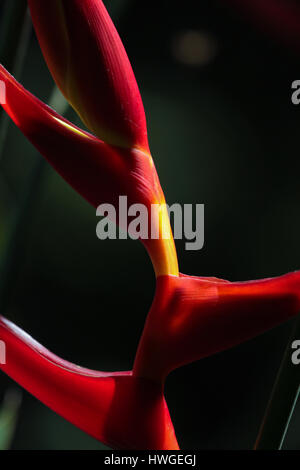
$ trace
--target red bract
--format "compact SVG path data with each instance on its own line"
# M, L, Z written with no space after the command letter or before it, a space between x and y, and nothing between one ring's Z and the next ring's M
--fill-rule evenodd
M95 207L104 202L112 204L117 208L119 195L127 196L129 205L136 203L144 204L151 214L151 204L158 204L161 208L161 217L168 228L169 222L165 206L165 199L151 155L135 148L122 148L108 144L96 137L80 129L56 113L26 90L0 65L0 79L6 84L6 102L3 107L24 134L64 179L89 202ZM170 239L150 240L142 240L152 260L157 275L168 274L178 274L178 266L174 242L172 235ZM162 233L162 226L157 229Z
M117 206L119 196L128 196L128 204L142 203L149 209L152 204L160 204L159 240L142 240L151 258L157 279L156 293L140 342L132 371L113 373L94 372L71 364L55 356L5 319L0 317L0 337L7 343L7 363L0 368L49 407L94 437L113 447L125 449L179 449L163 392L167 374L178 367L236 345L296 315L300 308L300 273L296 272L272 279L233 283L215 278L196 277L179 274L176 250L172 236L169 240L164 240L162 227L170 227L164 196L148 146L144 111L134 76L122 44L101 0L53 0L49 2L29 0L33 21L42 50L56 83L95 136L80 129L56 113L24 89L4 68L0 66L0 79L6 83L6 102L4 108L25 135L65 180L95 207L104 202Z
M127 148L133 147L149 152L145 115L140 95L132 69L120 38L102 2L97 0L51 0L51 2L42 2L38 0L28 0L34 25L46 62L57 84L67 99L76 110L89 129L106 142Z
M0 317L0 337L5 341L7 349L7 363L1 368L49 407L92 436L111 446L123 449L174 449L178 447L168 410L164 399L162 387L154 382L143 378L134 378L130 372L107 373L94 371L79 367L61 359L51 353L25 333L6 319Z
M164 381L168 373L180 366L227 349L251 338L279 324L283 321L297 314L300 310L300 271L275 278L245 282L230 282L213 278L208 278L180 275L179 277L171 276L160 276L157 280L156 294L148 316L138 350L134 367L134 375L138 376L142 375L158 381Z

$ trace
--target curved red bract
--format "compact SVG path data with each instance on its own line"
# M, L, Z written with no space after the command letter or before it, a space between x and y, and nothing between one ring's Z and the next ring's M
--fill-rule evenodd
M131 372L104 373L81 368L59 358L38 343L20 329L4 318L0 316L0 336L6 345L7 355L6 365L1 363L0 367L3 371L50 408L90 435L108 445L120 449L179 449L161 386L144 378L134 378Z
M134 368L134 374L146 376L158 381L164 381L167 375L173 370L183 365L230 348L256 336L298 314L300 310L300 271L273 278L244 282L230 282L213 278L205 278L181 275L177 277L173 276L162 276L158 278L155 297L147 319L138 350Z
M125 50L118 34L102 2L97 0L52 0L48 2L42 2L38 0L28 0L33 22L39 41L42 50L49 69L61 90L89 128L100 138L110 144L125 147L134 147L146 152L149 152L145 114L137 83Z

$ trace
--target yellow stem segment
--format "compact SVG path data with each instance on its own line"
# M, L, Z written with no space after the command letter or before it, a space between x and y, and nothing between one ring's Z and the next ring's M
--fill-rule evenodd
M167 207L164 198L163 201L156 205L158 213L159 226L157 227L157 239L150 236L148 240L144 240L144 244L150 257L155 271L156 277L164 275L170 275L179 276L179 272L177 254L169 218Z

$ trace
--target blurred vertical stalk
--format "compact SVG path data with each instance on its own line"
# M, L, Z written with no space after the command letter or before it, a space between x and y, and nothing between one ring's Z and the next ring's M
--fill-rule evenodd
M22 399L22 395L20 389L10 389L5 393L4 400L0 410L0 450L7 450L10 448L17 424L18 414Z
M19 78L22 69L27 48L30 37L31 23L27 9L27 4L26 0L5 0L3 7L2 18L0 26L0 61L5 67L12 71L16 78ZM9 119L4 111L0 108L0 162L2 157L9 124ZM6 200L12 200L11 192L5 180L0 173L0 179L1 191Z
M17 61L19 47L24 48L21 44L22 33L25 29L26 17L28 17L26 0L6 0L4 3L1 25L0 40L0 53L1 61L8 69L13 69Z
M14 76L19 80L23 66L30 38L31 28L31 23L26 0L5 0L3 15L1 23L0 46L0 58L1 62L7 69L11 71ZM0 133L0 161L2 157L9 123L9 118L3 110L1 110Z
M41 190L47 166L46 161L37 153L36 161L29 179L25 186L21 205L14 215L11 226L10 234L4 257L0 266L0 313L6 313L15 286L18 273L23 259L28 231L37 199L37 195ZM69 107L68 103L64 98L58 89L55 86L49 101L49 105L54 108L60 115L65 115ZM108 5L111 14L115 22L119 22L127 7L131 0L117 0L113 5ZM18 15L21 14L21 4L23 7L23 16L32 24L25 6L27 1L19 0L7 0L8 4L13 3L16 9L18 4L20 9ZM23 53L16 51L16 59L14 67L20 67L20 62L23 63L28 42L23 40L27 45L22 47ZM11 13L8 5L6 15L11 19ZM11 58L12 51L7 55ZM0 149L0 160L1 158L1 147ZM13 29L15 35L15 30Z
M255 450L281 450L300 394L300 370L299 366L293 364L291 356L293 352L292 346L293 340L300 340L300 319L297 319L294 324L293 331L287 346L273 389L266 411L259 433L255 446Z
M37 153L31 174L25 184L21 200L21 203L13 217L7 244L0 268L0 313L6 312L15 287L16 281L24 256L27 237L31 221L34 214L34 209L38 200L37 196L40 192L44 183L47 166L46 161ZM49 101L49 105L57 110L60 115L65 114L69 106L67 102L55 86Z
M11 219L8 239L1 261L0 268L0 309L1 313L6 312L15 285L18 272L23 259L26 236L35 205L36 197L42 186L45 162L37 153L36 158L36 162L29 178L25 185L21 199L21 204L16 210ZM13 74L18 80L22 71L29 43L32 27L31 19L28 10L26 0L6 0L4 7L0 39L0 57L1 61ZM10 121L6 113L2 110L0 124L0 161L3 154L8 128ZM50 104L54 107L62 114L64 114L68 106L56 86L50 98Z
M21 73L30 39L31 27L31 22L28 12L26 0L6 0L3 6L2 19L0 26L0 62L7 68L18 78ZM9 448L13 437L16 425L18 412L21 401L21 393L16 389L6 392L4 404L0 412L0 450L4 450ZM8 117L1 108L0 113L0 162L3 154L9 123ZM2 177L1 182L2 190L6 188L6 183ZM1 282L1 270L0 272L0 284Z
M24 63L30 39L31 29L31 23L26 0L6 0L3 6L3 12L1 24L0 43L0 61L19 79ZM0 161L3 156L9 123L9 119L5 112L1 108L0 115ZM0 296L2 291L2 278L3 270L1 269L5 263L1 259L0 276ZM1 187L5 189L5 181L2 177ZM2 304L0 297L0 304Z

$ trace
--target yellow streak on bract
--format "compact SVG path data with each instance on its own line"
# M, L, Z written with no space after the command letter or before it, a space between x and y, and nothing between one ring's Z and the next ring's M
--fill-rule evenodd
M69 124L58 118L54 116L52 116L54 120L58 122L62 125L69 130L70 130L80 136L89 139L91 138L83 132Z
M152 259L157 277L161 275L171 275L178 276L179 274L177 255L168 213L166 204L164 198L159 201L155 201L153 206L156 206L156 215L158 215L158 227L159 239L157 240L158 244L150 255Z

